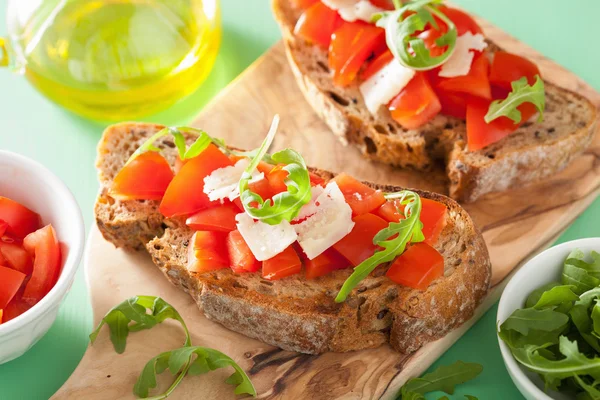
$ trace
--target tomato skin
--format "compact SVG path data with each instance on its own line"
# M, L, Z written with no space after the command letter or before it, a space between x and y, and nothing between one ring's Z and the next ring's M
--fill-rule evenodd
M372 256L378 248L373 242L374 236L383 229L389 226L389 223L377 215L366 213L368 214L359 215L353 218L355 225L350 233L333 245L333 248L348 260L353 266L357 266L366 259Z
M471 16L462 11L458 9L449 7L443 5L438 8L443 13L456 25L457 31L458 36L461 36L467 32L471 32L473 34L483 34L483 30L475 21Z
M489 80L492 85L497 86L506 90L511 91L512 89L511 83L523 77L526 77L529 84L534 85L536 75L541 75L539 69L536 64L527 59L517 55L503 51L497 51L494 55L490 70L490 75Z
M33 259L33 271L30 279L27 283L22 297L23 301L31 305L37 304L54 286L59 278L62 258L60 245L57 239L56 233L52 225L48 225L28 235L23 241L23 247Z
M33 262L28 252L21 246L15 243L7 243L0 241L0 266L3 260L5 262L4 266L10 267L26 275L32 274L33 270Z
M443 275L444 269L444 261L443 257L436 249L425 243L421 242L411 246L400 256L396 259L388 270L386 276L396 283L405 286L420 290L426 290L433 281Z
M196 231L190 241L188 256L188 264L187 269L192 272L201 273L216 270L228 268L230 263L225 241L227 235L223 232L207 231Z
M394 5L392 1L393 0L369 0L372 5L379 8L386 10L394 10Z
M330 44L333 32L344 22L337 12L325 6L322 2L318 1L311 6L301 15L296 24L294 30L294 34L301 37L307 41L314 43L326 50Z
M248 272L255 272L259 270L261 266L261 264L254 256L249 247L238 230L234 230L227 235L226 244L230 260L230 266L233 271L237 273Z
M170 166L164 157L157 152L149 151L139 155L129 163L122 168L115 177L109 193L111 197L121 200L161 200L169 184L172 180L174 176Z
M501 117L488 123L485 122L484 118L489 109L490 101L473 98L469 100L467 108L467 133L468 149L471 151L479 150L504 138L512 133L522 124L537 112L534 106L530 103L523 103L517 108L521 111L522 117L520 124L516 124L507 117Z
M236 225L235 216L241 211L233 204L229 203L202 210L187 218L186 223L191 229L199 231L206 231L229 232L236 229Z
M186 162L179 172L170 183L162 199L159 209L162 214L167 218L171 218L175 216L190 215L198 211L219 203L210 201L208 197L204 192L204 178L217 169L233 165L230 159L211 143L202 153Z
M17 202L6 197L0 196L0 220L9 225L6 231L8 234L13 235L19 239L22 239L29 234L37 230L41 225L41 220L39 215L26 207Z
M266 176L270 186L273 190L274 194L275 194L287 191L287 187L285 183L285 180L289 174L288 171L284 170L282 165L278 165L273 168Z
M2 220L0 220L0 239L6 234L9 228L9 224Z
M293 0L291 1L294 6L303 10L305 10L309 8L314 4L320 0Z
M442 114L465 120L466 118L467 101L466 96L459 94L445 91L437 89L436 92L441 105L441 112Z
M417 73L400 93L396 97L391 100L388 107L394 120L407 129L417 129L433 119L440 111L442 107L438 98L428 81L425 73Z
M491 88L489 78L489 61L486 52L475 55L470 71L467 75L450 78L439 78L436 87L441 90L453 93L459 93L465 95L470 95L481 98L487 99L491 99Z
M299 273L301 272L302 263L292 244L291 245L282 252L268 260L263 261L262 272L263 279L271 280L276 280Z
M445 205L436 201L427 198L421 197L422 209L421 208L420 220L423 224L422 232L425 238L425 242L431 245L436 243L442 230L446 226L447 209ZM397 211L399 208L402 212L406 206L400 204L399 200L388 201L377 210L377 214L389 222L398 222L402 219L404 219L404 215Z
M311 172L309 172L309 176L310 180L312 186L316 186L321 185L325 183L325 179L324 179L316 174Z
M360 79L363 81L367 80L388 64L395 58L389 49L387 49L381 54L372 61L366 65L360 74Z
M350 267L350 263L332 247L312 260L305 259L306 279L312 279L326 275L333 271Z
M0 266L0 309L4 309L14 297L20 288L23 282L26 277L26 275L20 272L10 268L6 267Z
M348 175L343 173L336 176L334 180L338 185L341 191L344 195L346 201L352 209L354 215L362 215L370 212L380 207L386 200L382 192L371 188L363 183Z
M22 296L23 286L19 291L13 298L8 305L4 308L3 313L3 318L2 322L5 323L17 317L30 309L33 306L23 301Z
M367 59L373 54L377 54L387 48L385 42L385 31L381 28L359 21L356 22L345 22L333 33L329 49L329 64L330 68L333 72L333 82L337 85L342 87L347 86L353 82L357 76L359 71Z

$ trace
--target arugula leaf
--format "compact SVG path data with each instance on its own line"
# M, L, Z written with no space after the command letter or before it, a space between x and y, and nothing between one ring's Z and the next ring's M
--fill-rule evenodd
M186 346L178 349L163 353L152 359L147 363L139 377L134 387L134 394L142 398L148 397L149 391L157 386L157 382L156 375L161 373L168 369L172 375L177 376L174 382L171 386L160 398L167 398L186 375L197 375L214 370L231 366L235 371L225 382L236 386L235 394L248 394L256 397L256 391L252 383L247 375L235 361L226 355L216 350L208 348L196 346Z
M551 282L544 285L532 291L526 300L525 304L525 308L530 308L537 304L541 297L543 293L557 286L561 286L561 282Z
M465 398L468 400L477 400L479 399L475 396L469 395L465 395Z
M568 316L548 308L542 310L538 310L533 308L528 308L526 309L518 309L513 312L509 318L501 324L501 329L516 331L526 336L529 334L529 330L532 329L549 332L565 326L569 320Z
M538 309L542 309L548 307L559 306L565 303L573 304L572 302L579 300L579 296L575 294L572 290L575 287L571 285L563 285L559 286L555 286L547 291L543 292L538 301L534 304L533 308Z
M577 382L587 393L587 397L583 397L581 398L595 400L600 400L600 391L593 386L594 385L589 385L582 379L577 375L573 376ZM580 397L577 398L580 399Z
M250 163L242 175L239 185L240 198L246 212L254 218L272 225L277 225L284 220L291 221L297 216L301 208L311 200L311 187L308 169L301 155L294 150L286 149L278 152L270 156L270 161L274 164L286 164L282 169L289 173L284 181L287 188L286 192L278 193L266 202L258 193L252 192L249 188L249 183L252 177L252 173L257 167L260 161L267 155L267 151L274 138L280 118L275 116L268 134L262 144L256 152Z
M579 268L571 264L565 263L562 274L562 283L566 285L570 285L574 286L573 291L574 292L579 295L596 287L600 285L600 279L594 277L589 274L585 269Z
M538 123L543 120L543 113L545 109L545 92L544 83L540 76L536 74L536 81L532 86L528 85L527 78L524 77L511 83L512 90L505 100L496 100L491 103L488 111L484 118L487 124L500 117L508 117L515 123L521 123L522 115L518 108L522 103L531 103L536 107L539 113Z
M354 272L347 278L337 295L334 301L339 303L345 301L350 292L379 265L391 261L403 253L409 241L413 243L422 242L424 238L422 231L422 224L420 220L420 215L422 206L420 196L414 192L404 190L399 192L385 195L387 199L400 199L400 203L405 206L404 212L407 217L396 223L393 222L387 227L378 232L373 239L373 243L384 249L377 251L371 256L354 268Z
M455 52L456 40L458 35L456 25L442 12L438 9L437 5L441 4L443 0L415 0L392 11L375 14L372 20L380 27L385 29L387 45L396 59L404 66L416 70L427 70L435 68L443 64ZM423 39L414 36L414 34L425 29L428 24L437 29L438 25L434 16L442 20L447 27L447 32L436 40L436 45L441 48L448 46L442 55L432 56Z
M102 327L107 324L110 330L110 338L116 352L120 354L124 352L126 346L126 342L129 332L134 332L151 328L168 318L176 320L181 324L184 329L186 336L185 345L189 346L192 342L186 325L179 313L169 304L159 297L149 296L136 296L124 301L110 310L100 322L96 329L89 336L90 340L93 345Z
M593 333L596 337L600 337L600 303L596 302L592 309L591 316L592 321L593 325Z
M590 275L596 278L600 278L600 254L592 250L591 255L593 260L591 263L585 262L584 257L578 258L580 257L574 258L567 258L565 264L573 265L574 266L585 270Z
M480 364L458 361L453 364L448 366L441 366L434 371L424 375L420 378L414 378L407 381L400 390L401 400L411 399L415 400L424 399L423 395L430 392L442 391L448 394L453 394L456 386L466 382L475 378L482 372L483 368Z
M529 329L529 334L524 335L517 331L510 329L503 328L501 327L498 333L499 337L510 347L513 348L522 347L528 344L540 346L545 346L559 343L559 337L565 330L565 326L563 326L551 331L545 331L534 329Z

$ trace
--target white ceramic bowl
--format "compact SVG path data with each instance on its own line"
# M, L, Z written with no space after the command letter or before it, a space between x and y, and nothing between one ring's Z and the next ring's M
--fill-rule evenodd
M563 264L569 253L576 248L580 249L587 255L593 250L600 252L600 238L588 238L567 242L553 247L539 254L526 263L512 278L504 290L499 303L497 318L498 326L503 322L518 308L523 308L528 295L534 290L547 283L554 281L560 281ZM538 375L527 370L514 359L509 348L502 340L498 338L502 356L510 376L517 387L527 400L570 400L575 398L553 391L545 392L543 381Z
M61 303L72 284L83 253L85 238L84 222L78 205L70 191L63 182L44 166L21 155L0 150L0 196L8 197L22 204L40 214L43 224L51 223L56 230L63 254L63 262L61 274L56 285L42 300L27 312L12 320L0 325L0 364L7 362L20 356L33 346L48 330L55 320Z

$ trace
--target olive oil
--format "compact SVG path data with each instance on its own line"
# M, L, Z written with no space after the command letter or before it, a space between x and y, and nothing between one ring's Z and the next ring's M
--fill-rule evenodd
M206 77L213 65L220 42L220 18L217 0L56 0L43 22L32 20L35 29L24 27L21 39L21 64L27 77L40 92L65 107L81 115L100 120L120 120L142 116L164 109L194 91Z

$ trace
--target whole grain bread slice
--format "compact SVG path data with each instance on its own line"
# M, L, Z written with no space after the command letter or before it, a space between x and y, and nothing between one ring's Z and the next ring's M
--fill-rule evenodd
M333 84L328 64L327 52L294 35L293 30L301 11L293 6L294 2L289 0L272 0L274 15L282 31L288 59L297 82L307 101L344 144L351 143L359 147L364 155L373 160L401 167L422 170L445 167L450 180L449 195L456 200L470 203L485 194L532 182L554 174L563 169L589 145L596 131L596 109L592 103L580 95L546 82L546 109L543 123L527 122L511 135L479 151L468 151L466 144L466 127L464 121L453 117L439 115L420 129L409 131L393 120L387 108L382 106L375 116L367 110L357 84L342 89ZM488 41L491 54L500 48Z
M264 280L259 273L236 274L229 270L197 273L187 271L187 247L193 233L182 220L162 218L156 201L122 201L112 198L109 193L112 180L139 144L163 127L151 124L124 123L109 127L104 133L98 148L100 191L95 209L97 225L104 237L118 247L136 250L145 248L169 281L191 295L206 316L232 330L286 350L315 354L330 351L341 352L376 347L388 342L399 352L413 352L426 343L443 336L470 318L489 288L491 272L490 260L483 238L464 209L448 197L418 190L419 195L444 203L448 208L448 223L435 247L444 255L446 273L424 292L397 285L384 276L387 266L380 266L351 294L345 303L339 305L332 300L351 270L343 270L312 280L305 279L302 274L275 281ZM170 163L174 163L176 152L172 140L166 138L157 143ZM327 180L335 176L327 171L311 169ZM386 191L396 191L402 188L368 184Z

